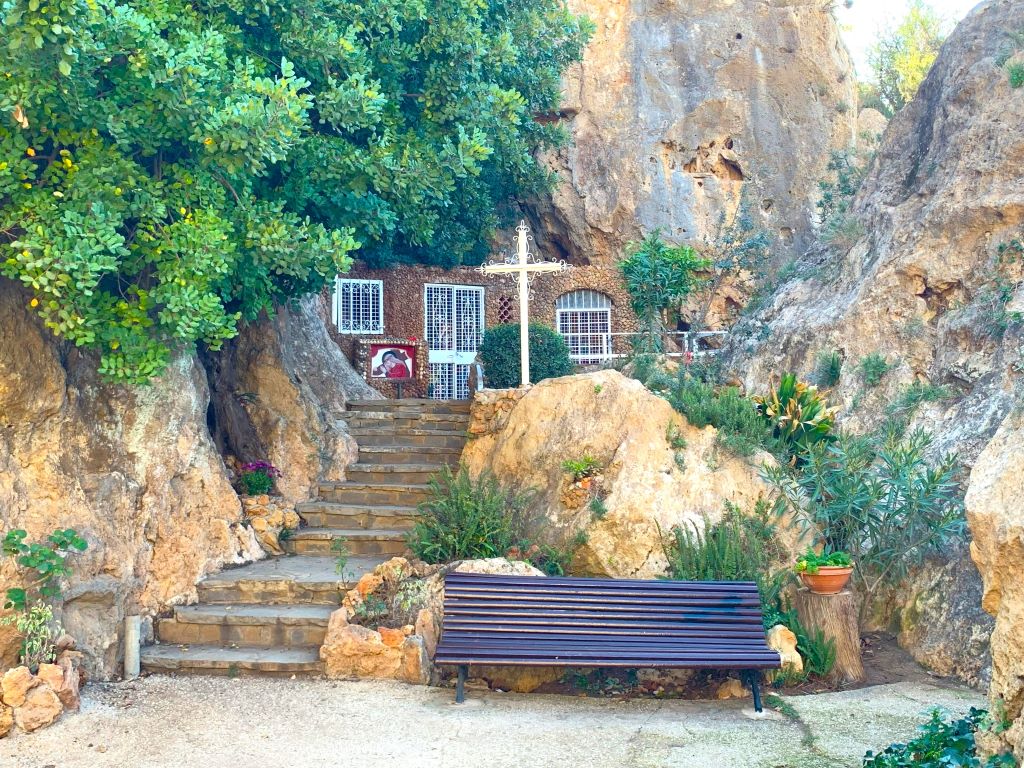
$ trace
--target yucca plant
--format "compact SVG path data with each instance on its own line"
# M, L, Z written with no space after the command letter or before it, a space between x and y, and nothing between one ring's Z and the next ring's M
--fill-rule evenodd
M768 395L753 398L758 411L772 427L774 437L780 440L795 458L805 453L811 445L833 440L831 433L835 420L836 410L828 406L823 396L816 387L798 380L795 374L790 373L783 375L778 385Z

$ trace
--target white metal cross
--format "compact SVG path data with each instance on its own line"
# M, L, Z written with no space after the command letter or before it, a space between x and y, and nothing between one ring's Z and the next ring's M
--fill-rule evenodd
M530 382L529 351L529 313L528 304L531 297L531 284L538 274L562 272L570 267L563 261L538 261L530 251L529 242L532 238L524 220L517 228L517 251L515 255L504 257L503 261L483 264L477 270L485 275L512 275L515 279L519 297L521 370L521 386L527 386Z

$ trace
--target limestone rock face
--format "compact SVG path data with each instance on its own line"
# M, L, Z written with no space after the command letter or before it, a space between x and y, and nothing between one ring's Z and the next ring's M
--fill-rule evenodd
M1024 124L1024 103L996 61L1006 45L1006 30L1024 28L1024 4L1011 0L982 2L952 33L914 100L892 120L854 205L850 229L856 242L849 248L813 248L758 314L736 326L726 366L754 393L765 391L771 375L791 370L809 378L821 353L839 352L844 361L842 375L830 398L841 407L844 427L855 430L873 429L912 384L941 386L946 397L918 406L913 422L935 433L935 454L955 451L970 468L1024 391L1021 325L1013 319L1024 278L1024 259L1014 250L999 250L1024 233L1024 133L1007 127ZM933 623L923 631L902 633L917 658L970 678L981 679L979 639L990 622L968 599L945 593L928 597L935 606L963 605L956 621ZM878 353L894 366L875 389L865 387L857 362L870 353ZM960 578L937 578L933 588L979 593L978 579L965 570Z
M971 555L982 575L984 584L983 603L985 609L995 617L995 628L991 636L992 676L990 695L993 707L1003 706L1013 725L998 738L1002 743L993 746L1012 748L1018 760L1024 759L1024 577L1024 513L1020 502L1024 495L1024 419L1019 412L1008 417L978 459L971 474L967 498L968 518L972 533Z
M362 380L327 333L326 308L318 295L279 309L274 317L243 327L238 338L227 344L220 354L206 358L214 393L216 438L223 451L247 460L263 456L283 472L276 482L277 491L289 502L307 501L317 480L343 480L345 468L357 459L357 446L338 419L349 398L370 399L382 397Z
M13 727L14 723L13 709L1 703L0 704L0 738L4 737L10 732Z
M87 655L86 666L92 678L107 679L118 673L124 612L155 612L170 604L195 599L195 581L226 563L245 562L263 554L241 522L241 507L206 427L208 392L202 369L193 358L180 357L161 378L148 387L118 387L99 380L95 360L53 340L26 308L28 297L10 281L0 279L0 529L25 528L33 542L43 539L57 527L73 527L88 540L88 551L73 557L74 578L67 591L61 622ZM13 662L18 646L10 628L0 626L0 668ZM7 560L0 567L0 590L12 585L17 577Z
M320 657L325 663L326 674L330 678L396 679L411 683L424 684L429 680L429 664L426 654L423 638L406 634L401 630L382 627L379 631L362 626L348 623L348 609L343 607L334 612L330 619L326 637L320 651Z
M727 500L749 509L764 490L756 466L718 449L714 428L692 428L668 403L638 382L612 370L548 380L529 388L508 413L499 432L475 436L464 449L463 460L474 475L490 467L501 482L514 487L536 489L535 506L563 541L584 530L588 541L578 551L572 568L577 572L606 576L652 578L664 574L666 566L659 530L667 533L674 525L703 524L703 514L713 521L720 519ZM591 484L576 483L563 471L563 461L594 457L603 469ZM595 516L587 500L600 494L608 512ZM670 433L685 447L675 449L669 442Z
M696 242L713 239L734 218L742 200L756 223L769 232L782 250L798 252L811 238L818 179L823 177L830 150L853 142L857 99L852 67L832 16L815 0L760 1L666 0L655 3L638 0L571 0L570 8L591 18L597 28L581 63L566 74L562 112L573 141L547 160L560 179L552 197L536 206L539 248L586 263L615 263L627 242L659 227L670 240Z

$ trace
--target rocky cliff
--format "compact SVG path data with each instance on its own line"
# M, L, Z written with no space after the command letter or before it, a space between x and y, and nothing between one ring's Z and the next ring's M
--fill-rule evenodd
M848 55L840 40L836 22L820 0L572 0L569 6L593 20L596 30L583 59L567 76L562 112L573 141L547 159L559 178L553 196L535 207L539 246L553 255L567 256L579 263L615 263L626 243L659 227L674 242L713 241L735 217L742 203L756 226L769 234L781 255L797 253L812 240L815 202L831 149L849 146L855 139L856 88Z
M87 552L73 557L74 574L60 620L86 653L91 676L107 679L120 673L123 617L137 612L149 617L171 605L195 600L195 582L213 570L264 556L250 528L244 526L241 506L208 425L216 422L206 371L194 356L182 356L149 387L124 387L105 383L97 376L95 359L53 339L26 307L30 297L9 281L0 279L0 534L12 528L26 528L32 541L42 540L56 527L73 527L89 541ZM354 455L354 443L333 420L350 392L363 397L358 378L328 337L316 300L310 299L270 320L245 329L240 339L211 366L213 379L223 384L220 373L231 365L237 374L232 399L245 405L231 434L250 434L252 457L268 456L285 470L280 489L290 498L305 498L318 477L339 478ZM18 646L10 628L0 626L0 669L14 660ZM6 558L0 565L0 590L19 579Z
M852 248L816 246L797 265L794 276L769 298L760 312L738 325L729 358L731 370L753 391L763 390L771 375L790 370L812 377L820 356L837 351L843 361L841 377L830 396L843 407L843 424L857 430L872 428L888 415L902 415L936 433L936 451L957 451L968 469L984 472L982 453L1007 415L1021 403L1024 335L1016 313L1024 308L1024 250L1014 244L1024 233L1024 92L1012 88L1002 61L1012 53L1013 40L1006 31L1024 29L1024 4L1010 0L990 0L977 7L950 37L915 99L891 122L843 229L854 234ZM953 563L921 575L922 590L912 586L913 608L898 618L908 648L936 670L978 680L984 675L986 654L979 652L978 638L986 636L992 622L976 608L981 589L977 576ZM878 377L865 374L872 362Z

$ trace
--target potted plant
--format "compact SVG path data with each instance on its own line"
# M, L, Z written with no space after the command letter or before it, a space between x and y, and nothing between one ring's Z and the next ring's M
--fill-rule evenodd
M794 569L804 584L812 593L824 595L834 595L842 591L848 582L853 571L853 562L849 554L841 551L817 553L810 549L797 559Z
M602 468L599 462L591 456L585 455L581 459L575 460L567 460L562 463L563 471L571 475L576 486L585 490L589 490L594 477L600 474Z

